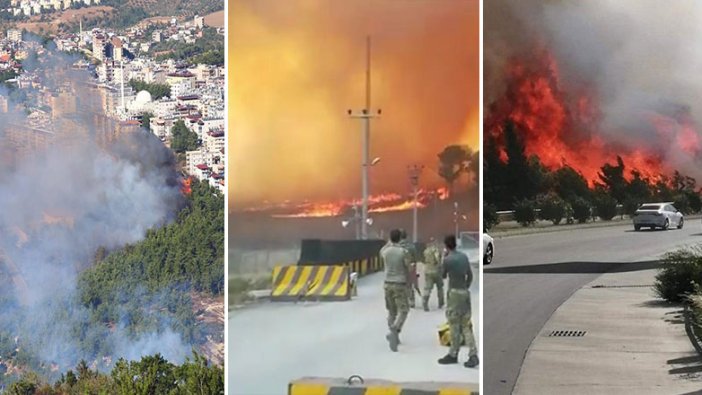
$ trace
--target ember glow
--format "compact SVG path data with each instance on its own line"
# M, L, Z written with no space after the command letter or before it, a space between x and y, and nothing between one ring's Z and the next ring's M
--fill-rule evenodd
M409 191L406 166L416 163L438 168L437 156L447 145L462 144L477 149L479 142L479 6L478 0L434 0L430 1L364 0L353 1L315 0L290 2L274 0L238 0L229 6L229 108L232 115L229 119L230 174L236 180L229 185L231 211L241 211L267 200L279 203L291 199L308 215L330 216L339 213L339 202L347 204L361 193L361 123L347 115L347 109L360 110L365 101L365 39L370 34L372 41L371 81L372 89L372 108L382 108L382 116L371 122L371 157L383 158L371 171L371 194L405 193ZM435 189L446 184L435 172L426 171L421 180L422 187ZM298 214L296 208L285 215ZM392 203L407 201L405 196Z
M567 164L580 172L591 183L597 180L600 167L606 163L616 163L616 156L621 156L628 170L638 170L644 177L655 179L674 170L664 166L662 152L649 142L628 145L606 141L601 132L601 110L598 105L597 93L590 90L566 91L559 78L558 63L547 50L533 51L527 56L513 58L507 65L505 72L506 88L504 95L492 104L486 123L486 132L497 138L499 143L506 120L513 122L524 139L526 154L538 156L543 164L552 170ZM682 113L672 117L657 113L641 114L641 119L655 129L659 138L667 141L683 152L696 156L701 152L700 140L689 114ZM631 178L631 172L627 171L626 176Z

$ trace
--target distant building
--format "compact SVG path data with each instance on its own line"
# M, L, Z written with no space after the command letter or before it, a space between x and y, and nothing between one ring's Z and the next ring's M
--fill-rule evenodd
M112 56L114 60L119 62L119 61L123 60L123 56L124 54L123 49L123 45L122 41L119 37L113 36L111 40L111 42Z
M204 28L204 17L196 15L194 18L194 24L197 28L202 29Z
M8 29L7 32L7 38L9 41L16 42L21 42L22 40L22 31L18 29Z
M159 30L157 30L153 32L151 37L153 42L161 42L163 38L163 35L161 31Z
M97 33L93 35L93 43L92 48L93 56L100 61L104 61L105 57L106 41L106 37L101 33Z

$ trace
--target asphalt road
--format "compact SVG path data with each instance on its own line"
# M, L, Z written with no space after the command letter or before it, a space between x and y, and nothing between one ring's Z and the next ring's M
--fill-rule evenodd
M436 308L437 301L435 291L430 301L430 313L419 309L411 309L401 336L402 343L398 352L394 353L389 350L385 336L387 328L382 286L384 274L376 273L359 280L358 296L347 302L265 303L230 312L228 347L228 393L252 395L286 394L288 382L305 377L321 377L344 378L357 374L365 378L382 379L403 382L436 381L478 383L479 369L466 369L463 365L441 366L436 361L449 350L439 344L437 328L445 321L444 311ZM474 281L471 289L474 326L478 342L479 314L479 277L474 266ZM467 359L467 351L463 350L459 357L462 362ZM422 306L418 296L417 303Z
M683 230L633 232L633 225L592 228L509 237L495 240L496 253L493 263L484 269L484 331L489 335L484 338L484 394L510 394L515 384L526 352L530 344L556 309L578 289L607 271L626 270L638 270L657 266L656 259L666 252L686 244L702 243L702 228L699 220L689 220Z

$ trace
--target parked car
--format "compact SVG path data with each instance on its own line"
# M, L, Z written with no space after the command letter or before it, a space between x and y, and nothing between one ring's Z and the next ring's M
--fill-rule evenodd
M666 230L674 226L682 230L684 223L684 215L678 211L671 202L664 202L662 203L646 203L640 206L633 215L633 222L635 231L639 231L643 227L648 227L652 229L659 228Z
M483 233L482 239L483 249L483 265L487 265L491 264L493 259L494 253L494 239L486 233Z
M460 232L458 240L458 248L467 255L471 264L477 266L479 261L479 232L470 232L466 231L464 232Z

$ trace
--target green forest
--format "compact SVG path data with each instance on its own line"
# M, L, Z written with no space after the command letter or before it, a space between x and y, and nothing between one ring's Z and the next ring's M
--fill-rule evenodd
M37 374L30 372L23 375L21 379L8 386L4 392L9 395L30 395L37 394L46 395L117 394L121 395L148 394L213 394L224 394L224 377L222 368L212 365L203 357L197 354L181 365L175 365L167 361L161 355L145 356L139 361L118 360L111 372L103 373L91 369L85 361L80 361L75 370L69 370L52 384L42 380Z
M616 163L603 163L598 174L598 179L592 185L575 169L567 165L554 169L547 169L535 155L527 156L525 152L525 144L517 127L509 121L504 126L503 147L495 136L486 136L483 162L484 194L483 221L487 230L499 223L497 210L514 210L515 220L524 226L528 226L540 219L558 224L562 221L583 223L593 219L610 220L619 215L631 215L643 203L653 201L674 202L676 208L685 214L696 213L702 211L702 199L695 179L675 171L669 175L662 175L655 179L649 179L636 170L628 167L620 157L616 157ZM504 162L499 155L502 147L507 158Z
M149 231L144 240L134 245L129 245L102 258L97 253L95 265L81 274L79 281L80 302L91 310L93 322L107 324L128 317L128 330L135 335L153 330L161 325L158 315L144 314L151 309L166 309L167 314L175 319L173 324L186 341L197 343L202 339L201 327L195 327L189 294L191 290L218 296L223 295L224 285L224 197L205 182L193 180L187 206L181 210L176 221L164 227Z
M170 59L186 61L192 64L206 64L220 66L224 66L224 40L222 36L218 34L216 29L207 27L203 29L203 36L199 38L193 43L186 43L178 41L163 41L153 46L151 52L169 52L156 57L157 61Z

